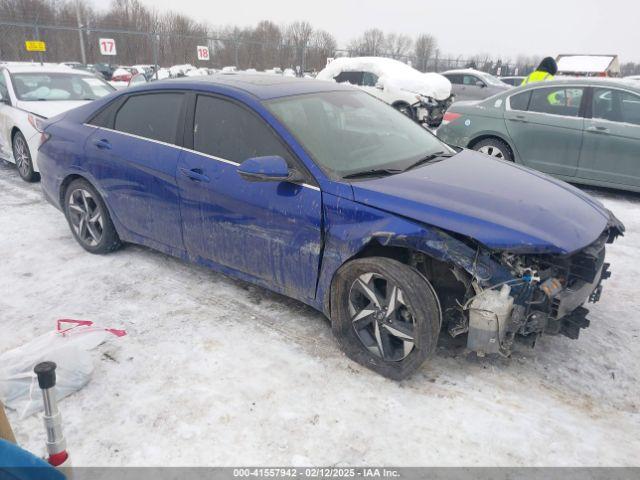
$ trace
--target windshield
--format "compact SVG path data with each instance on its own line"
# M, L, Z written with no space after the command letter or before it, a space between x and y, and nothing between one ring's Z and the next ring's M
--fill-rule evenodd
M502 86L506 84L496 77L490 74L484 73L481 76L488 84L496 86Z
M421 126L390 106L362 91L338 91L288 97L267 102L268 107L296 138L324 171L341 178L358 172L383 169L402 170L427 156L440 152L455 153Z
M13 73L11 77L16 96L20 101L69 101L94 100L102 97L114 91L114 88L102 80L96 77L72 73L28 72L30 73Z

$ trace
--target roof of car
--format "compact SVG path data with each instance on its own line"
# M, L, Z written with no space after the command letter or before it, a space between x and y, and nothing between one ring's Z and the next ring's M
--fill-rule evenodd
M266 100L288 96L331 91L346 91L355 90L352 86L329 81L324 81L306 78L288 77L280 75L263 73L220 73L208 76L185 77L148 83L145 87L152 89L156 86L181 84L195 87L222 86L247 93L261 100Z
M470 68L467 68L463 69L459 69L449 70L442 73L443 75L450 74L465 74L488 75L492 75L490 74L476 69Z
M6 68L11 73L43 72L50 73L75 73L81 75L87 75L91 76L94 74L82 70L74 69L65 65L46 63L42 64L33 62L5 62L0 64L0 68Z
M623 78L601 77L583 77L561 76L556 76L553 81L537 82L526 85L526 87L533 87L550 86L570 84L572 85L587 86L613 86L629 88L640 91L640 86L637 81Z

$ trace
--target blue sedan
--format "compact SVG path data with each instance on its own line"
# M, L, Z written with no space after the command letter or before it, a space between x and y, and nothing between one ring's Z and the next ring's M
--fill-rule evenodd
M585 302L598 300L609 265L604 262L605 246L625 230L615 216L587 194L542 174L474 152L450 148L404 115L364 92L343 84L265 75L234 74L158 82L121 91L48 121L43 131L38 159L45 196L65 214L76 241L90 253L105 254L128 242L144 245L300 300L326 314L341 345L349 357L390 378L401 379L412 373L433 353L441 329L453 336L466 335L469 348L480 353L509 354L516 338L533 343L542 334L563 334L574 339L587 324Z

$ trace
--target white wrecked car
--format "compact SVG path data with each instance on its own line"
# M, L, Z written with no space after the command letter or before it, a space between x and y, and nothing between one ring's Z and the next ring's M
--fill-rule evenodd
M347 82L358 86L372 95L386 102L419 122L431 127L436 127L441 123L444 113L454 100L451 93L452 85L448 79L438 73L422 73L408 65L393 59L378 57L342 57L334 60L317 75L316 79L323 80L333 80L337 82Z

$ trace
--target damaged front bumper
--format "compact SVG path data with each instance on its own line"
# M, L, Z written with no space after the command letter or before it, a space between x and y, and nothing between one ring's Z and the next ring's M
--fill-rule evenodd
M611 276L609 264L605 262L605 245L624 233L624 226L612 213L606 229L595 242L578 251L568 255L515 255L504 252L493 256L496 261L510 269L513 279L494 286L484 287L465 305L468 335L467 346L481 355L491 353L510 354L515 340L520 340L532 346L542 334L562 334L573 339L578 339L581 329L589 327L587 304L599 301L602 291L602 282ZM458 325L456 333L461 332Z
M437 128L442 123L444 115L453 102L454 98L454 95L449 96L447 99L439 100L429 97L418 95L418 100L412 107L416 113L416 117L419 122L424 124L430 128Z

